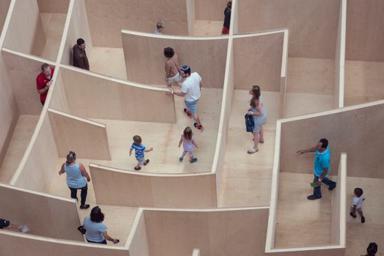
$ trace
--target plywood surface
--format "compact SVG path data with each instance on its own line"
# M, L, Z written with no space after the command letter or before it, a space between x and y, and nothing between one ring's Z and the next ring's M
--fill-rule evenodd
M203 0L195 0L195 11L196 19L207 20L222 20L223 23L224 17L224 10L226 6L228 1L226 0L213 0L208 2Z
M291 1L281 0L240 0L238 3L238 27L240 33L249 33L273 29L288 28L290 32L289 49L289 57L296 57L319 58L334 58L336 51L337 31L339 16L340 1L336 0L314 0L310 1L304 0L295 0Z
M93 47L91 52L88 55L90 66L91 73L93 72L111 77L120 79L127 80L127 75L125 62L123 49L121 48L96 47Z
M242 38L234 39L234 67L235 89L249 89L252 85L257 84L261 86L264 90L273 91L279 91L281 84L281 73L282 63L283 45L284 33L278 33L267 35L246 37Z
M22 158L29 143L36 126L38 120L38 116L30 115L22 115L18 117L16 125L12 131L12 135L3 160L0 166L0 181L4 183L8 183L14 174Z
M132 86L118 82L95 76L89 76L84 73L63 69L62 72L65 91L71 114L81 116L79 117L106 119L128 120L172 123L175 122L175 115L174 102L173 98L164 91L147 87Z
M210 88L223 88L227 48L227 39L221 37L213 39L178 38L158 37L153 37L143 34L131 34L128 32L122 34L123 46L127 71L127 78L131 81L148 84L160 84L165 86L165 77L164 64L166 59L163 54L164 47L172 47L178 56L180 65L185 64L189 65L193 72L198 72L201 76L205 87Z
M190 255L193 249L197 247L200 249L202 255L242 255L246 256L257 255L263 255L265 239L266 225L268 213L268 209L250 209L248 210L221 211L189 212L153 211L145 212L145 219L149 241L150 251L156 251L156 255L163 256L167 256Z
M53 198L49 198L43 195L38 195L6 187L0 186L1 195L0 200L2 206L0 210L0 215L16 224L27 224L30 229L32 234L49 237L63 239L78 241L82 241L82 238L78 231L72 227L77 227L79 224L79 220L75 203Z
M108 0L95 1L91 0L85 0L86 8L93 44L98 47L111 47L116 48L121 47L121 37L120 30L126 29L151 33L155 30L155 26L158 21L163 21L165 27L164 34L179 35L188 35L186 1L172 0L163 0L157 1L145 0L141 1L131 0L117 0L112 3Z
M37 0L40 12L45 13L57 13L66 14L68 9L68 7L70 0Z
M193 24L193 36L217 36L221 35L221 33L223 25L223 21L200 20L199 20L195 20Z
M1 34L2 30L6 16L7 16L7 14L11 0L1 0L0 3L0 32Z

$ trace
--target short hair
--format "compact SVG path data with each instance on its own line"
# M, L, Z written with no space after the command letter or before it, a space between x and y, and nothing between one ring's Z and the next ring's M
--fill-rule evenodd
M142 143L142 139L139 135L135 135L133 138L134 143L138 145Z
M90 218L92 222L100 223L104 221L104 215L101 210L100 207L96 206L93 208L92 209L90 214Z
M172 58L174 55L175 54L174 49L170 47L166 47L165 49L164 47L164 56L168 58Z
M164 28L163 23L160 21L156 23L156 28L159 29Z
M181 65L180 67L180 71L182 71L182 72L187 74L191 74L191 68L187 65Z
M231 8L232 4L232 1L228 1L227 3L227 7L230 8Z
M76 159L76 153L73 151L69 151L69 152L66 157L66 160L67 164L73 163Z
M361 188L355 188L354 190L354 194L358 197L362 196L363 194L363 189Z
M376 243L375 242L371 242L367 248L367 255L369 256L373 256L377 253L378 247Z
M49 67L50 67L49 64L45 63L44 62L41 66L41 71L43 71Z
M81 38L77 39L77 45L79 45L79 46L85 43L85 40Z
M322 140L321 138L319 142L322 144L322 148L327 148L328 146L328 140L325 138L322 138Z

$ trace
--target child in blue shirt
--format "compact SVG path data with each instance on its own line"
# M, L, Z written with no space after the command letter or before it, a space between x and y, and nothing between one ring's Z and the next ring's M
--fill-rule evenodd
M133 143L131 146L129 154L131 156L133 150L135 150L135 156L138 162L134 169L138 171L141 170L141 166L146 165L148 164L150 160L148 159L145 160L145 156L144 153L147 152L153 151L153 148L146 149L145 145L142 144L142 140L140 136L136 135L133 138Z

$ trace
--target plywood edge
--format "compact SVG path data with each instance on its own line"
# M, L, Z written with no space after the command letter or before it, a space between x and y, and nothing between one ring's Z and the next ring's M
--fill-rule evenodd
M340 250L341 254L339 256L344 255L343 252L345 248L344 248L341 246L319 246L315 247L299 247L295 248L279 249L275 249L267 250L264 252L269 253L293 253L297 252L298 254L296 255L303 255L298 253L301 253L310 252L314 251L318 251L319 252L319 256L322 251L335 250Z
M215 174L209 172L203 173L192 173L188 174L180 173L170 174L158 173L154 173L146 172L146 173L134 171L105 166L94 163L90 163L88 168L96 168L101 170L107 172L117 173L129 176L145 176L149 177L168 178L175 178L192 177L207 176L211 176Z
M87 119L79 117L73 115L49 108L48 111L48 113L50 113L65 117L77 121L89 124L90 125L95 126L106 129L107 126L104 124L100 123Z
M346 153L342 153L340 159L340 165L341 165L339 174L340 178L340 185L339 183L340 189L340 209L339 213L340 223L339 246L343 247L344 249L346 246L346 234L347 230L346 226L347 220L346 221L347 212L346 214L347 204L347 155Z
M15 185L17 183L18 179L23 171L27 161L28 161L29 157L36 142L38 136L41 131L41 128L44 122L45 118L48 118L47 111L48 113L48 107L50 104L51 99L54 92L57 79L60 69L60 65L55 68L54 76L53 74L52 81L53 81L49 91L48 92L47 98L43 108L40 115L39 119L35 127L35 129L30 140L22 158L15 172L10 181L10 185Z
M338 78L336 82L337 84L336 88L338 88L336 106L339 108L345 107L344 106L345 80L345 73L346 51L346 41L347 19L347 0L340 0L341 7L340 7L339 30L339 41L337 47L339 54L338 53L337 68L339 73L337 77Z
M143 208L139 208L135 216L134 220L132 224L128 238L124 246L126 248L129 250L129 248L130 248L137 230L138 230L139 224L141 220L144 216L144 210Z
M377 101L355 105L350 106L332 110L320 112L312 114L303 115L295 117L280 119L281 123L285 123L297 121L309 119L319 117L346 112L363 109L376 106L384 105L384 100L380 100L378 101Z
M233 35L234 40L235 39L244 38L254 37L270 35L281 33L284 33L289 30L286 28L277 28L279 29L274 29L261 31L254 33L246 33L239 35Z
M69 31L70 24L74 10L75 2L77 0L70 0L68 8L63 32L62 37L60 43L59 49L56 60L56 64L59 65L61 62L66 44L67 39Z
M222 40L228 40L228 36L221 35L219 36L182 36L170 35L158 34L142 32L135 31L129 30L121 30L122 37L124 37L124 35L129 36L137 36L150 38L157 39L162 39L181 40L185 40L189 41L194 40L201 41Z
M225 136L224 129L227 129L229 124L230 118L225 118L226 115L230 115L230 111L226 111L227 101L232 101L232 97L229 99L229 92L230 88L229 87L229 83L231 83L230 79L230 75L233 74L233 58L234 60L233 53L233 40L231 37L228 42L226 62L224 82L222 96L219 124L216 143L215 151L212 166L212 172L217 174L220 158L220 152L226 148L221 145L227 142L220 139ZM224 123L227 122L227 124Z
M119 79L106 76L99 74L94 73L84 70L73 67L63 64L61 64L62 69L84 74L85 75L100 79L105 80L112 82L117 83L124 86L129 86L141 89L143 89L160 92L169 92L169 89L165 88L160 88L147 85Z
M11 0L6 17L6 18L3 25L2 31L0 35L0 49L2 49L4 44L7 33L8 33L11 19L11 17L13 13L15 6L16 0Z
M8 231L0 229L0 234L2 234L22 239L26 239L44 242L55 244L56 244L81 247L96 248L105 248L109 250L125 251L129 251L124 247L112 246L95 244L75 241L62 239L58 239L47 237L36 235L28 234L17 232Z
M7 48L3 47L1 50L11 55L16 55L16 56L31 60L38 62L45 63L46 63L50 65L55 67L57 66L56 62L55 62L42 58L33 55L22 53L17 51L11 50Z
M230 28L229 35L232 36L238 33L238 18L239 14L238 9L238 0L232 0L231 15Z
M18 191L43 197L54 199L67 202L72 203L75 205L76 205L76 200L74 199L70 199L63 197L57 196L51 195L53 194L39 192L26 189L9 185L7 184L0 183L0 187L2 187Z
M270 251L274 248L275 240L276 223L277 213L278 194L279 182L279 176L281 145L281 128L282 124L280 120L278 120L276 126L274 153L273 165L271 183L270 211L269 212L267 232L266 239L265 250L266 252Z

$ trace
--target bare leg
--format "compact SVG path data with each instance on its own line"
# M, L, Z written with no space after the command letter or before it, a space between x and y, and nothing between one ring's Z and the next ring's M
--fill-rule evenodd
M260 132L254 132L253 135L253 149L248 150L248 153L251 154L258 152L259 148L258 150L259 136L260 138L259 133Z
M186 151L183 151L182 155L179 157L179 161L182 162L183 160L183 159L187 153Z
M264 143L264 135L263 126L261 126L260 135L259 141L260 143Z
M200 119L197 113L195 113L191 116L193 116L193 118L197 125L198 126L196 127L201 126L201 130L203 130L203 127L202 127Z

